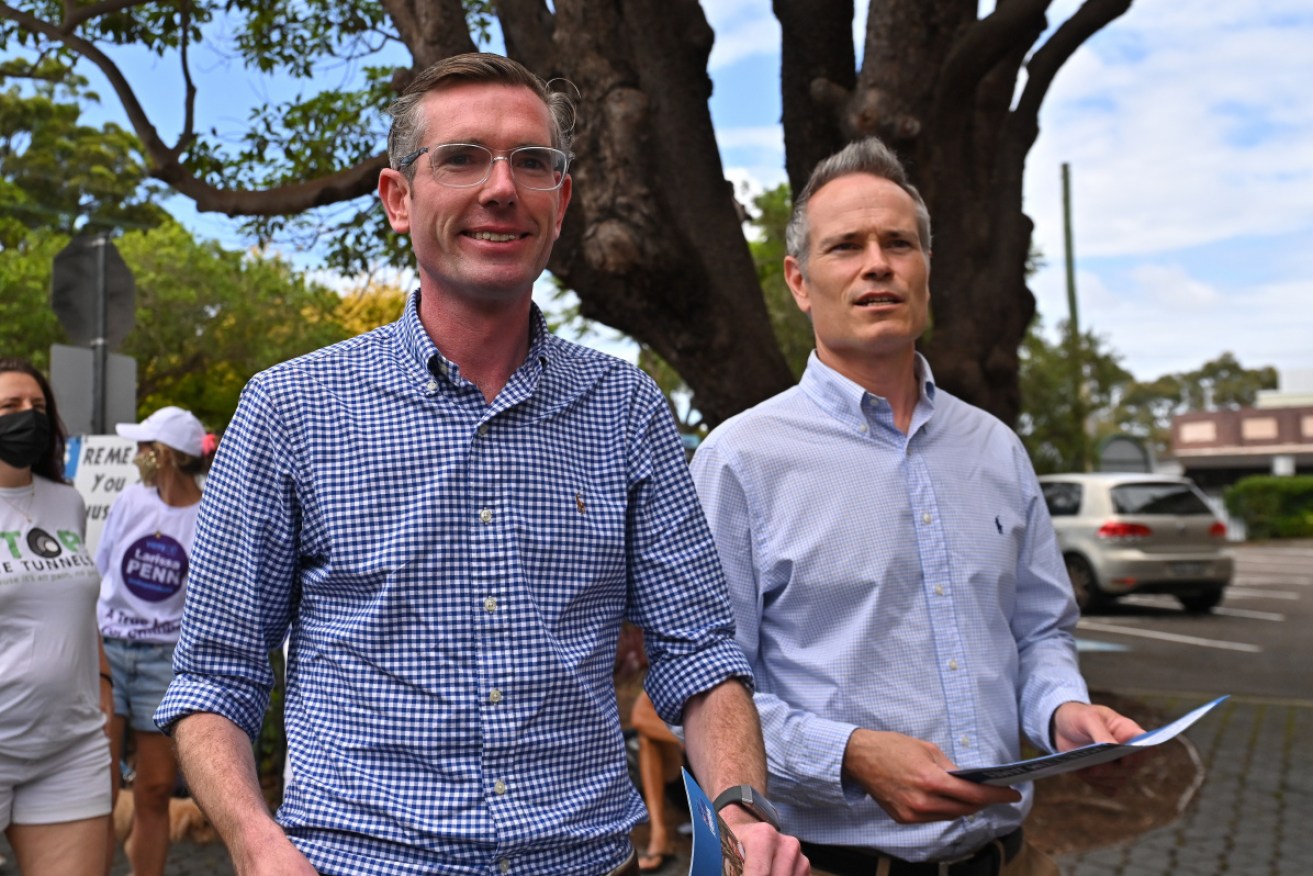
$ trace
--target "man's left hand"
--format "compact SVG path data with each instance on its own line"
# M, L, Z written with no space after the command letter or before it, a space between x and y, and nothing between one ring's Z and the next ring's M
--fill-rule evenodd
M811 872L810 864L802 853L799 842L796 838L779 833L770 825L756 819L736 806L730 806L721 811L721 815L741 844L744 855L744 876L808 876Z
M1091 744L1111 742L1122 743L1144 732L1139 724L1108 707L1069 701L1060 706L1053 715L1054 741L1059 752ZM1079 770L1076 775L1101 792L1111 796L1126 782L1140 759L1137 754L1111 762Z

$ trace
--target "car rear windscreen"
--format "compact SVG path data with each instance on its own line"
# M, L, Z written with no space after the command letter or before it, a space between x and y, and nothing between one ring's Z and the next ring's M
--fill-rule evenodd
M1187 484L1171 483L1132 483L1117 486L1112 489L1112 498L1115 511L1120 514L1180 515L1213 514L1204 500Z

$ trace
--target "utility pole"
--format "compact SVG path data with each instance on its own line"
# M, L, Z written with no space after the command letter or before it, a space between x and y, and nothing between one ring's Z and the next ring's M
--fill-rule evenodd
M1091 466L1086 431L1086 412L1082 352L1075 277L1073 234L1071 215L1070 166L1065 162L1061 164L1062 178L1065 255L1067 295L1069 312L1068 327L1068 354L1071 389L1072 416L1075 421L1075 446L1077 467L1079 471L1089 471Z

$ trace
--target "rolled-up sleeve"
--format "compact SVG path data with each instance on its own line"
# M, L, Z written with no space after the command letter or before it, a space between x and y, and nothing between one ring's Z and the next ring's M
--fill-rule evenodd
M627 537L629 547L630 591L629 619L643 628L650 667L644 686L663 720L678 724L685 701L727 680L738 677L752 689L752 671L734 638L734 623L725 582L715 548L684 458L681 441L665 401L656 388L647 385L631 437Z
M274 682L268 654L280 646L287 632L297 585L302 515L293 456L295 443L282 426L277 408L256 377L245 389L234 419L225 433L204 492L190 571L180 640L174 658L175 677L154 719L167 734L182 717L199 712L217 713L234 722L253 738L258 734Z

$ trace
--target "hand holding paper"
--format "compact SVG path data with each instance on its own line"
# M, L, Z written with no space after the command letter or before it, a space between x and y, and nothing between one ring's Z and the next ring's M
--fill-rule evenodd
M1056 754L1001 765L955 770L952 774L971 781L993 785L1011 785L1107 763L1133 752L1155 746L1174 738L1226 699L1223 695L1211 702L1199 707L1159 729L1139 734L1123 743L1107 742L1090 744Z

